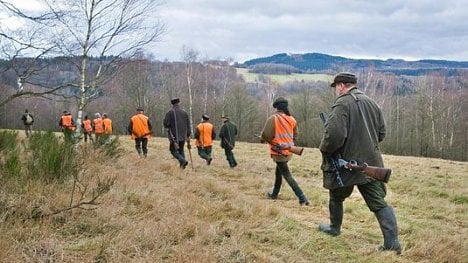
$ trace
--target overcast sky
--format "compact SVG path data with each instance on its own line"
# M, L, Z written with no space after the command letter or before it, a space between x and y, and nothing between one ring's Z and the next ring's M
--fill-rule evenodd
M260 57L270 56L279 53L310 53L315 52L354 58L403 59L411 60L426 59L442 59L462 61L468 61L468 0L288 0L155 0L163 3L154 15L166 25L167 31L157 43L151 45L147 50L159 60L180 61L183 46L199 51L199 59L225 59L230 58L238 62ZM34 0L8 0L20 6L35 9Z
M222 59L231 58L239 62L254 58L268 56L279 53L309 53L316 52L355 58L398 58L414 60L427 58L468 61L468 0L349 0L345 1L335 0L169 0L161 6L158 14L167 27L167 33L150 49L157 59L181 60L181 51L183 45L198 51L201 57Z

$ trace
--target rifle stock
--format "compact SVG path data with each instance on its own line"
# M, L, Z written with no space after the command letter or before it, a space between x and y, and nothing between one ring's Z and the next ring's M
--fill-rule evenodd
M388 168L384 168L380 167L370 166L366 163L359 164L355 161L354 160L347 162L341 159L340 158L339 162L342 163L345 168L350 170L354 170L361 171L368 176L373 178L378 181L385 182L383 183L388 183L389 180L391 175L392 170Z

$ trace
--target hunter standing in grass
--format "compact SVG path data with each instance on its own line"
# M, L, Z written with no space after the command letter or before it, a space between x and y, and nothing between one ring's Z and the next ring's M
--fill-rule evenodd
M294 145L294 142L297 137L297 122L294 117L290 114L288 107L288 102L284 97L279 97L274 101L273 106L277 111L268 119L263 129L261 136L261 142L268 142L270 146L270 152L271 156L276 163L275 178L274 186L272 192L268 192L268 197L271 199L277 199L282 185L282 178L284 178L292 189L299 200L299 205L309 205L309 201L293 177L288 166L288 162L291 158L292 153L287 148Z
M61 127L63 134L64 132L64 137L65 141L71 141L72 137L72 134L75 129L75 123L71 113L65 110L59 121L59 126Z
M102 143L103 138L104 130L103 120L100 113L95 113L95 116L92 123L93 128L95 136L95 142L98 143Z
M214 131L213 125L209 121L209 116L203 113L201 123L198 124L195 130L194 138L196 139L195 143L197 147L199 156L206 161L207 164L210 165L212 161L212 155L211 157L213 141L215 139L216 135Z
M353 160L365 162L370 166L384 167L383 160L378 145L384 138L386 132L384 118L380 107L371 99L356 87L357 77L353 74L344 72L336 75L331 86L335 88L337 98L334 103L328 119L325 124L325 130L319 148L324 158L321 167L323 174L323 183L325 188L329 189L329 202L330 224L319 224L319 230L333 236L339 236L343 217L343 201L353 193L354 184L358 188L368 207L376 216L384 237L384 243L380 250L393 250L398 254L402 253L398 237L397 221L392 207L388 206L384 199L386 195L386 187L384 183L373 179L358 171L347 171L342 178L342 186L338 185L330 158L341 158L347 160Z
M111 141L111 137L113 129L112 125L112 121L109 117L107 113L103 113L102 117L103 121L104 132L103 135L103 143L110 143Z
M184 146L186 141L189 148L190 146L190 138L191 134L190 123L188 115L184 110L180 108L180 99L178 98L171 99L172 109L167 112L164 119L163 124L166 129L167 129L169 142L169 149L173 157L177 159L181 168L185 169L189 162L185 159Z
M82 128L84 136L84 142L87 142L88 138L89 138L91 142L93 142L93 138L92 135L93 129L91 124L91 120L89 119L87 115L85 115L82 124Z
M25 111L21 118L22 122L23 121L26 137L29 137L31 134L32 130L32 126L34 122L34 118L32 114L29 113L28 109L25 109Z
M223 124L220 130L219 135L221 142L221 146L225 151L226 158L228 162L230 167L233 168L237 166L237 163L234 156L233 150L235 146L235 139L237 135L237 126L233 123L230 120L229 116L225 115L221 117L223 121Z
M148 150L147 146L148 142L148 138L149 138L152 132L152 126L150 121L148 117L144 115L144 109L141 107L137 107L137 114L131 117L127 129L130 134L132 139L135 140L135 147L137 152L140 157L143 155L145 159L147 156Z

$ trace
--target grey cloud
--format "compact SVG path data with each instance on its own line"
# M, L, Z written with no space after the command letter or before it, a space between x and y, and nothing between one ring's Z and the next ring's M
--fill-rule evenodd
M248 1L174 0L161 7L161 16L168 26L169 30L164 42L157 43L154 48L156 56L173 60L180 60L180 50L183 45L191 46L210 58L219 58L232 57L237 61L284 52L294 53L317 52L358 57L399 58L441 58L457 60L468 60L467 51L468 21L465 10L468 5L468 0L449 0L445 1L421 0L410 1L396 0L371 1L367 0L342 1L338 0L301 1Z

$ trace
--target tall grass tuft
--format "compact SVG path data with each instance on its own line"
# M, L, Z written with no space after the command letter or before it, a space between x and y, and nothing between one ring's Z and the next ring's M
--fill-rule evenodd
M20 176L21 172L21 165L19 156L20 154L17 138L18 132L8 131L1 131L0 134L0 176L16 177Z
M31 158L28 158L27 162L28 172L28 176L32 178L42 179L48 182L55 181L62 182L68 178L76 176L79 172L79 162L76 157L76 152L74 151L71 142L62 141L50 131L48 132L37 132L32 135L29 140L29 149L31 154Z
M123 154L123 150L120 143L119 138L120 137L116 137L113 139L110 138L103 143L104 144L96 144L99 146L99 150L103 156L107 159L114 159L119 157Z

